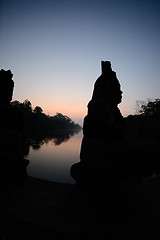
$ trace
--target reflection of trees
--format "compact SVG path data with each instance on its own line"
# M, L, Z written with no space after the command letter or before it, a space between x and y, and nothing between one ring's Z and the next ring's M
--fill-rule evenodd
M68 141L72 136L80 131L80 130L75 129L72 129L68 130L57 130L51 138L51 136L45 137L39 137L31 139L30 139L29 143L31 147L35 150L41 149L39 148L44 144L48 144L50 140L51 141L53 142L55 146L57 146L64 142Z
M48 141L52 140L55 146L59 145L63 142L65 142L69 140L74 134L79 132L82 129L81 126L77 124L68 117L60 113L58 113L54 116L45 115L41 107L37 106L33 109L32 110L32 105L30 101L27 99L22 103L18 102L20 101L15 101L11 102L12 116L14 120L14 125L17 125L17 130L20 126L19 120L22 119L23 125L22 127L25 134L26 138L30 139L30 145L33 149L38 150L44 143L48 144Z
M54 145L57 146L61 144L63 142L65 142L69 140L69 138L62 138L58 137L60 138L53 138Z
M60 130L62 131L57 131L57 136L55 137L53 137L53 141L56 147L57 144L58 145L59 145L63 142L65 142L69 140L74 134L79 132L79 129L78 131L73 129L71 129L67 131Z
M29 145L32 146L33 149L35 150L39 150L42 145L44 144L48 144L48 142L53 138L43 138L45 139L41 138L33 138L35 139L30 139L29 141Z

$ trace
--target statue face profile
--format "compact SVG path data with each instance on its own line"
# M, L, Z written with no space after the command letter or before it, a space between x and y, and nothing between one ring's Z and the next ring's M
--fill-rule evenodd
M110 100L108 101L114 105L117 105L121 103L122 101L122 95L123 91L122 93L120 86L121 85L114 87L112 87L109 89L108 90L106 93L106 100Z
M101 61L102 75L103 81L105 82L104 87L106 87L105 92L106 100L107 100L114 105L118 105L122 100L122 93L120 84L116 76L116 73L113 71L112 70L110 61ZM104 91L104 89L103 88L102 91L102 95Z
M110 61L101 61L101 63L102 75L104 75L109 74L107 73L112 71L112 70Z
M120 104L122 101L122 95L123 91L122 93L121 88L119 92L117 95L117 104Z

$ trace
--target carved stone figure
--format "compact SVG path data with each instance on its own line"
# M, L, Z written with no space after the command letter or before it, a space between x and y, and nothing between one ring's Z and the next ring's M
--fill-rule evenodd
M0 137L1 135L0 142L0 178L1 182L9 181L13 182L20 183L25 179L27 175L26 173L26 169L29 162L28 160L24 159L24 154L25 155L28 149L27 148L26 141L23 134L23 118L18 116L11 107L10 103L12 99L14 84L12 79L13 75L10 70L6 71L2 69L0 72L0 109L1 113L0 122ZM19 126L18 128L15 126Z
M14 84L13 80L12 79L13 75L10 70L6 71L3 68L0 72L0 77L1 81L0 83L1 87L0 94L0 104L9 104L12 99Z
M119 109L118 110L118 105L122 99L122 93L120 84L118 80L114 71L112 71L111 64L109 61L101 61L102 73L95 83L92 98L88 104L88 114L84 119L83 130L83 134L84 134L81 147L80 158L80 162L75 164L71 168L71 175L76 181L76 185L90 190L90 189L94 188L99 189L99 187L108 186L112 183L112 186L119 179L125 178L129 174L125 153L127 156L126 144L124 144L124 139L123 135L124 127L124 121Z
M123 118L118 108L118 104L122 101L122 93L120 84L114 71L112 71L110 61L102 62L102 73L95 83L92 98L88 104L88 115L84 118L83 135L80 156L80 162L74 164L71 168L71 175L75 180L76 182L74 190L75 195L72 210L75 215L81 222L92 223L94 224L96 219L98 219L97 223L101 222L114 225L123 223L127 224L134 219L138 220L141 215L144 220L146 212L152 212L150 208L144 207L145 197L139 192L140 182L143 176L142 172L147 158L144 154L144 146L135 144L127 140L124 134L124 123Z

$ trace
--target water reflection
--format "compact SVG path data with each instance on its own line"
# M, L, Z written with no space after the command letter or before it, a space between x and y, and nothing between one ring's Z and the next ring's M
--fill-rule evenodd
M54 135L50 136L52 137L46 136L48 137L41 136L43 137L37 137L33 139L30 139L29 141L30 147L31 145L34 150L38 150L42 145L46 143L46 145L49 141L53 141L53 142L55 146L59 145L64 142L68 141L73 135L78 133L82 130L76 129L70 129L68 130L60 130L54 131Z
M82 136L82 131L74 132L66 132L65 135L61 132L57 132L57 136L55 137L44 138L34 139L30 140L30 149L29 154L27 158L29 159L30 163L27 169L29 177L31 176L51 181L61 182L68 183L74 183L74 181L70 175L70 169L71 165L79 160L79 155Z

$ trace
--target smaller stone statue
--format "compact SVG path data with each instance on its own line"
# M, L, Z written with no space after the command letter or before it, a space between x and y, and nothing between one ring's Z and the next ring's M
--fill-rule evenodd
M1 82L0 81L1 86L0 95L0 104L9 104L12 99L14 84L13 80L12 79L13 75L10 70L6 71L3 68L0 72L0 76Z
M0 86L1 84L0 93L0 109L1 113L0 118L0 137L1 135L0 142L0 177L1 183L10 182L22 183L25 179L27 175L26 171L29 161L24 158L24 155L26 155L28 150L28 146L23 132L23 118L22 113L18 113L13 110L10 103L11 102L13 93L14 83L12 79L13 75L10 70L6 71L2 69L0 72Z

